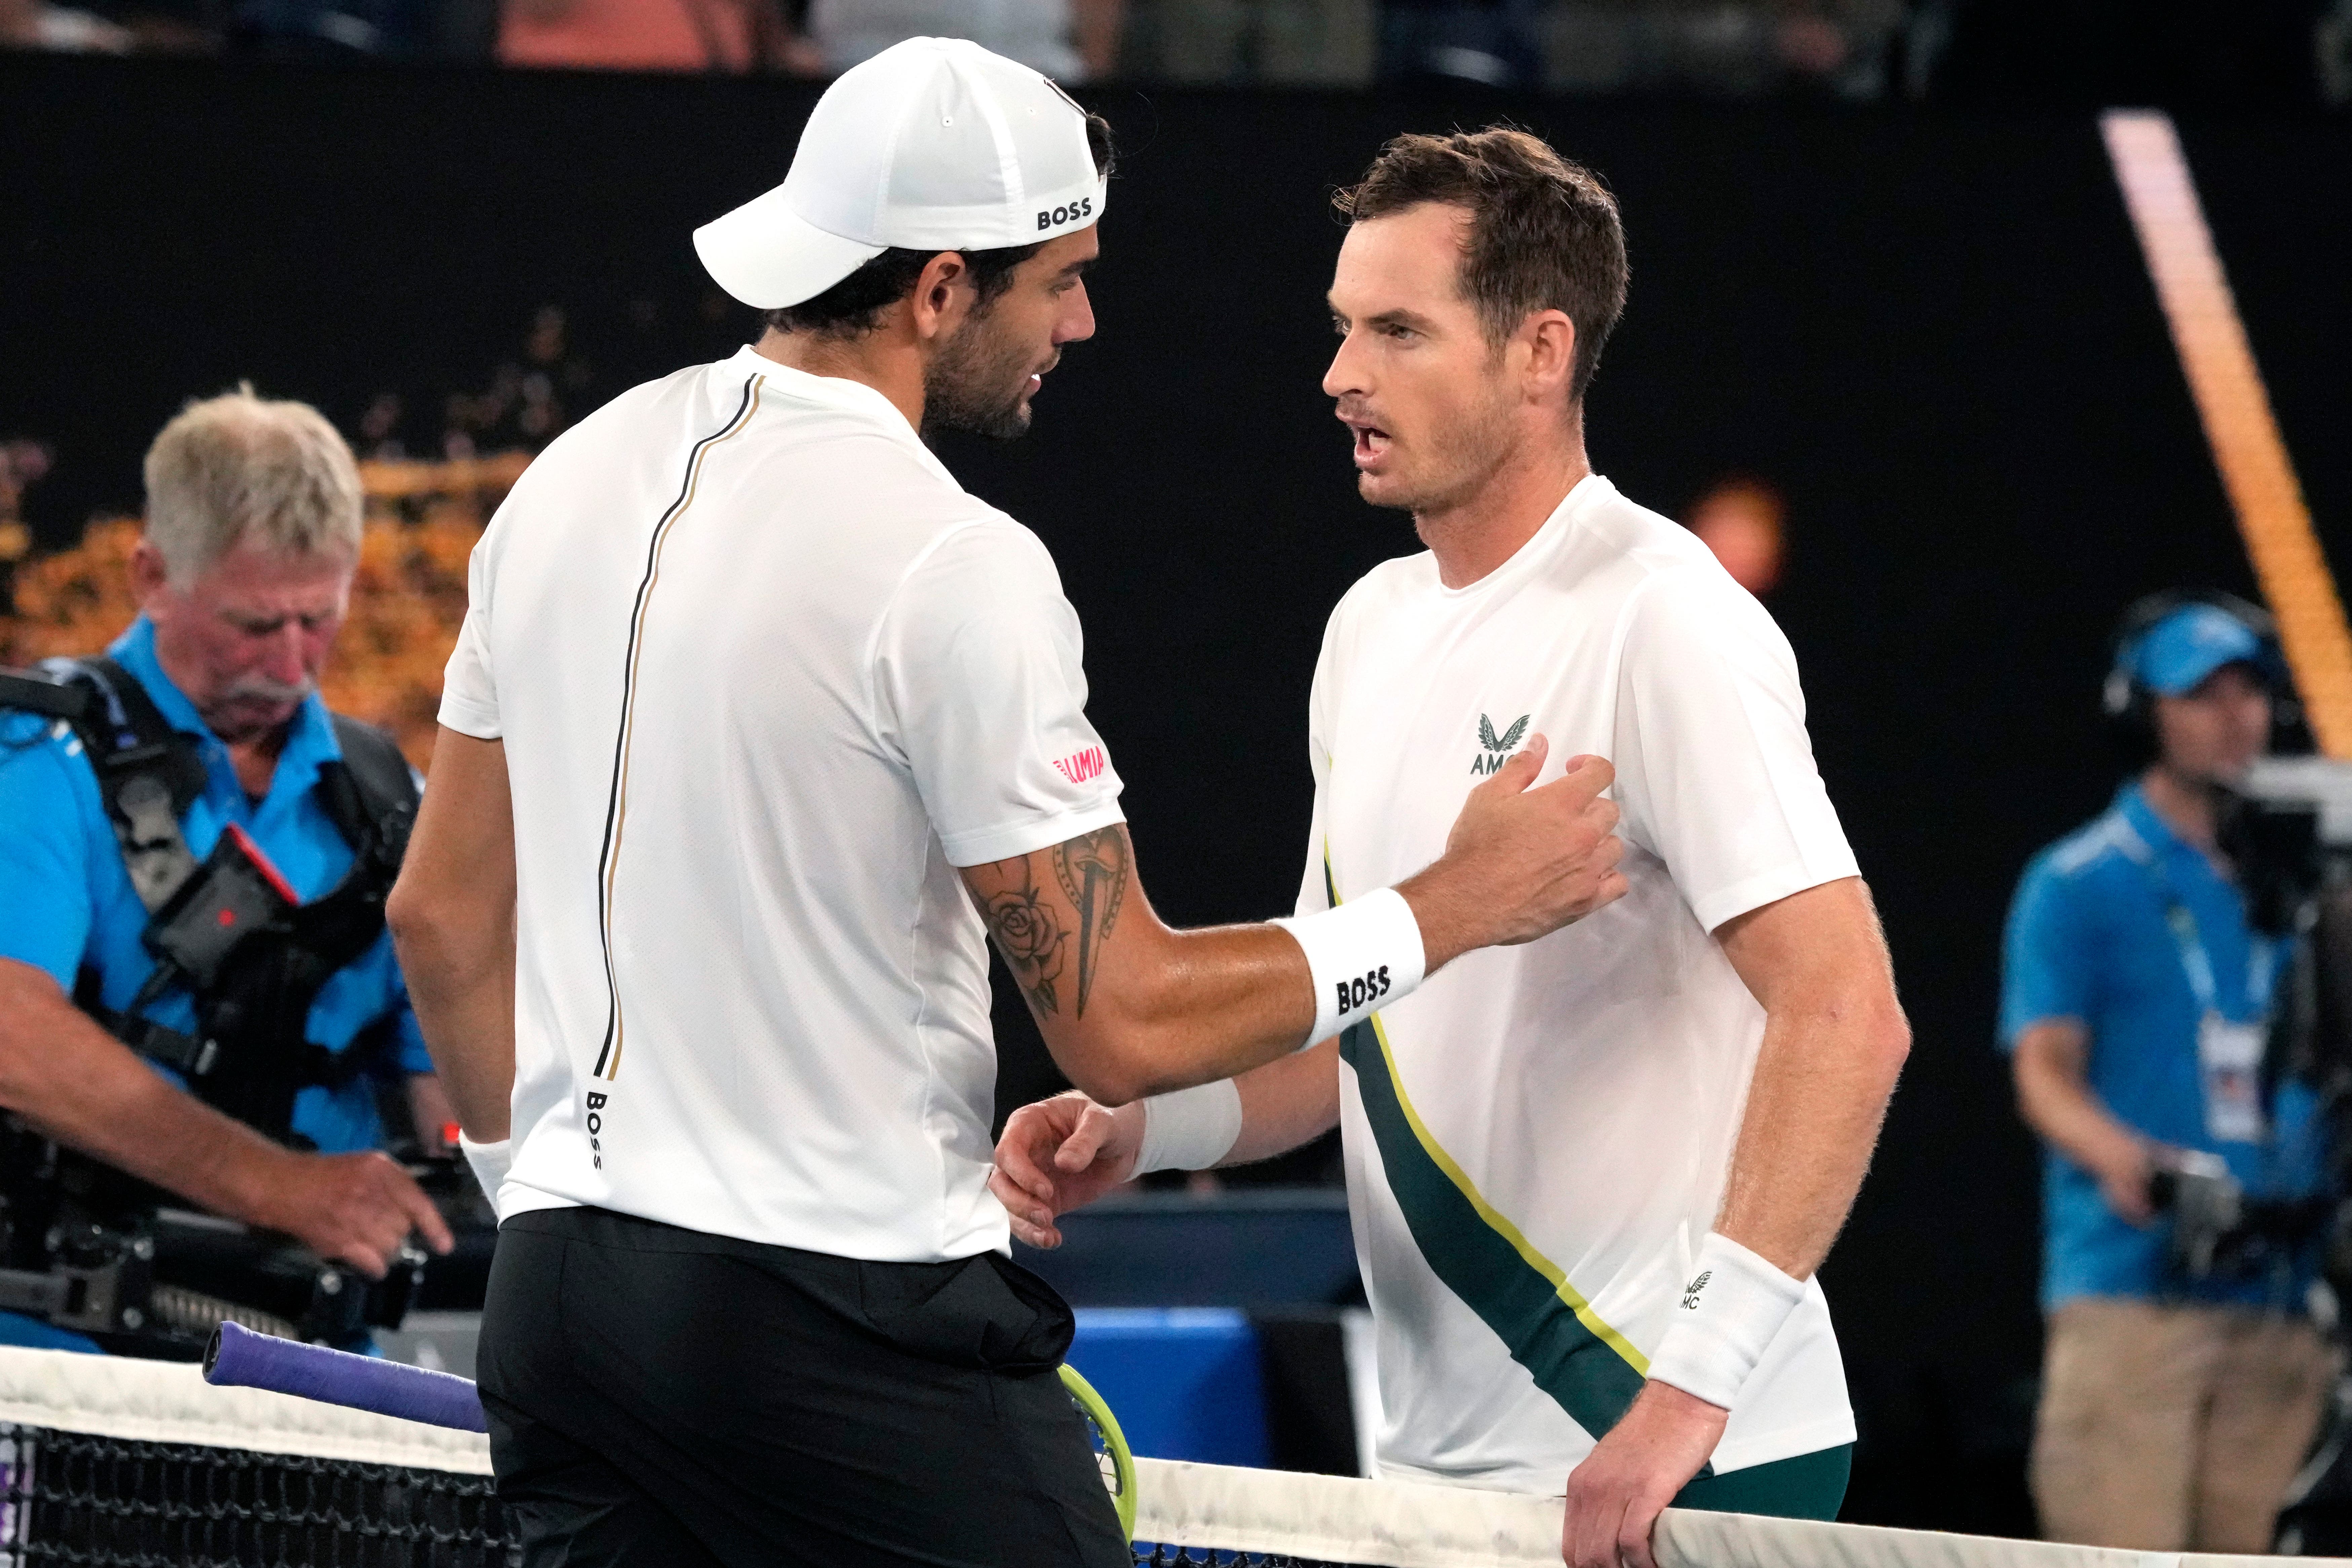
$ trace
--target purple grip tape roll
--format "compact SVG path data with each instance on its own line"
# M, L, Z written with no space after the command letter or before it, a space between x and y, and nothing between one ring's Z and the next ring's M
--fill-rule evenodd
M204 1363L205 1379L214 1385L254 1387L449 1428L485 1433L487 1426L476 1384L453 1374L268 1336L224 1321L208 1344Z

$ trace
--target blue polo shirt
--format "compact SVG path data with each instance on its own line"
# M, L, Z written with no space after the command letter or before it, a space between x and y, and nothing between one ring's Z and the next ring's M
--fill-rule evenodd
M0 711L0 955L45 970L70 993L84 967L96 971L105 1005L127 1008L155 966L140 940L149 916L130 881L92 771L69 727L19 711ZM194 738L207 773L206 787L183 818L183 834L200 862L230 822L247 831L306 903L333 889L351 867L354 853L328 814L316 788L321 765L341 756L326 706L314 695L298 709L266 798L251 801L236 778L227 749L164 673L155 655L153 626L142 616L108 650L143 687L169 723ZM329 978L309 1014L309 1039L333 1051L345 1050L362 1029L395 1018L399 1047L383 1072L403 1075L433 1071L386 932L358 959ZM383 1137L370 1079L362 1074L338 1087L305 1087L296 1097L291 1127L326 1153L376 1148ZM192 1030L196 1018L187 991L174 987L142 1015L173 1030Z
M2043 851L2028 865L2011 905L2006 933L2000 1040L2005 1053L2035 1024L2071 1018L2087 1029L2089 1086L2111 1114L2154 1141L2221 1156L2252 1196L2294 1199L2322 1190L2324 1152L2313 1094L2300 1084L2283 1084L2269 1110L2270 1136L2263 1142L2220 1141L2209 1136L2198 1049L2202 1008L2167 911L2174 899L2187 910L2210 959L2216 1007L2230 1021L2254 1022L2267 1016L2257 948L2240 892L2205 854L2170 831L2134 783L2122 788L2107 813ZM2167 1268L2168 1225L2161 1217L2141 1229L2109 1210L2093 1175L2052 1148L2044 1155L2044 1309L2084 1296L2193 1300L2300 1309L2306 1274L2283 1289L2273 1281L2191 1286Z

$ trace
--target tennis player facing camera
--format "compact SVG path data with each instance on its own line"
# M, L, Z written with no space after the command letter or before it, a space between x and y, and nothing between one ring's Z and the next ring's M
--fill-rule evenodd
M1348 1026L1475 946L1537 940L1620 893L1607 763L1587 758L1539 789L1540 742L1473 792L1426 863L1336 910L1276 924L1178 932L1157 920L1138 880L1114 768L1087 717L1077 621L1035 536L961 489L920 439L927 427L1018 434L1064 347L1094 331L1086 279L1107 195L1108 132L1037 73L964 43L914 39L850 70L818 102L783 184L698 233L698 253L722 288L770 315L755 346L627 392L551 445L527 471L477 548L425 802L391 915L419 1012L502 1220L478 1363L497 1474L532 1564L1126 1566L1129 1558L1080 1422L1055 1375L1073 1322L1053 1290L1010 1262L1006 1212L988 1190L992 1079L985 940L993 931L1066 1073L1108 1103L1244 1073Z
M1308 706L1315 807L1299 914L1327 920L1435 852L1461 803L1527 757L1529 728L1612 759L1629 893L1591 918L1534 943L1475 953L1307 1049L1234 1080L1103 1110L1075 1095L1016 1111L1000 1148L998 1186L1024 1240L1055 1245L1054 1216L1139 1171L1255 1161L1340 1125L1359 1258L1377 1327L1382 1476L1568 1496L1563 1555L1576 1568L1651 1567L1652 1524L1664 1505L1832 1518L1843 1493L1854 1430L1826 1302L1813 1277L1853 1201L1909 1040L1872 905L1813 763L1793 655L1773 621L1685 529L1629 501L1587 463L1583 397L1623 300L1627 264L1616 204L1595 178L1529 134L1501 130L1393 141L1339 205L1351 217L1328 300L1341 341L1324 384L1352 438L1361 495L1412 513L1426 552L1384 563L1350 589L1330 619Z

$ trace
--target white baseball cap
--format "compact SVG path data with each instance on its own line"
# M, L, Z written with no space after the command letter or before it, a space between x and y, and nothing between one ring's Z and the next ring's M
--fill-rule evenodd
M1108 190L1090 152L1084 110L1045 76L965 40L918 37L900 42L848 70L825 91L810 117L783 184L695 231L694 245L709 273L731 297L758 309L775 309L812 300L888 247L932 250L992 249L1033 244L1088 226L1102 215Z

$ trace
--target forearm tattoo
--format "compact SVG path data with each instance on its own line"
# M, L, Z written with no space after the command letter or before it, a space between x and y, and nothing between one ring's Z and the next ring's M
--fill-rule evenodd
M1015 979L1039 1016L1058 1015L1067 994L1074 1017L1082 1017L1099 966L1101 953L1121 906L1131 868L1131 851L1123 829L1114 826L1053 847L1050 856L1059 889L1068 900L1066 906L1036 883L1028 857L992 863L978 880L987 890L979 896L980 910Z

